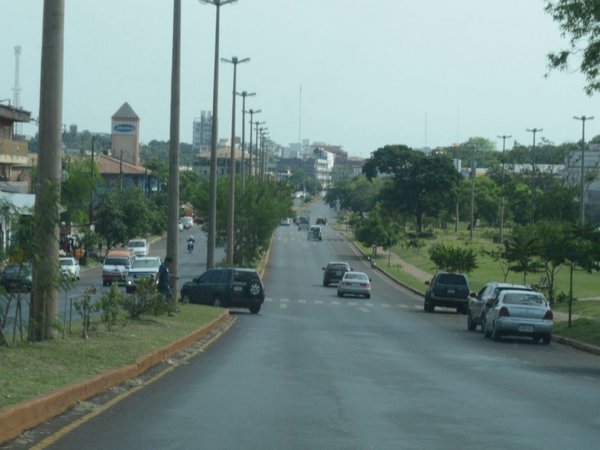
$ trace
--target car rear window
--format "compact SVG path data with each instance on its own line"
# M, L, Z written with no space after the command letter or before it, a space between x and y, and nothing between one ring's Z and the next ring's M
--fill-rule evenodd
M507 304L522 305L538 306L542 306L546 304L546 300L542 296L538 295L524 294L506 294L503 299L503 303Z
M328 268L331 270L348 270L348 266L345 264L341 264L330 264Z
M234 281L237 282L245 282L250 280L257 279L259 278L257 273L256 272L246 271L235 271L234 274Z
M452 285L456 285L467 286L467 282L466 278L462 275L456 274L440 274L438 278L438 282L441 284Z
M126 258L116 258L112 257L114 258L106 258L104 264L107 265L128 265L130 261Z
M157 260L140 260L136 259L131 267L136 269L143 268L157 268L161 265L160 264Z
M368 276L366 274L360 273L346 273L344 277L345 279L362 280L368 280Z

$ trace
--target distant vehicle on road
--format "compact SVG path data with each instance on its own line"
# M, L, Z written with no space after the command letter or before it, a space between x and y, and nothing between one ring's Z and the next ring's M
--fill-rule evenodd
M489 282L481 289L477 295L470 296L468 305L467 320L467 327L469 331L475 331L478 324L483 329L483 322L485 319L485 313L497 298L500 292L507 290L521 290L532 291L533 289L526 285L514 284L498 282Z
M252 314L259 313L265 297L264 287L259 275L253 268L229 268L219 268L211 269L191 281L184 284L180 291L182 302L206 304L221 307L233 307L248 308Z
M351 271L349 272L345 272L341 280L338 285L337 294L340 297L347 295L365 296L367 298L371 298L371 281L367 274L360 272L355 272Z
M338 282L342 279L344 274L352 270L348 262L337 261L333 261L328 263L326 267L323 267L324 272L323 279L323 286L327 287L333 282Z
M327 225L327 219L323 217L320 217L316 219L316 224L319 225Z
M78 281L80 278L80 267L79 263L76 258L72 257L60 257L59 261L61 273L66 277L73 280L77 279Z
M115 282L121 284L125 284L128 271L132 264L135 258L135 256L133 252L127 249L122 249L118 250L113 250L109 252L104 260L102 268L102 280L104 286L109 286L110 284Z
M150 246L146 239L140 238L136 238L138 239L133 239L129 240L125 247L130 250L134 253L136 257L139 256L148 256L150 251Z
M311 226L309 230L308 231L308 240L322 240L323 235L322 228L319 226L314 225L316 226Z
M304 216L300 216L299 218L298 216L298 229L299 231L304 230L308 230L310 225L310 221L308 217Z
M456 308L457 313L467 313L470 292L467 277L463 274L443 272L439 272L434 275L432 280L425 283L428 287L425 294L424 305L425 312L433 312L436 306Z
M181 217L179 222L181 223L184 229L190 229L194 224L194 220L192 216L184 216L182 217Z
M31 292L32 288L32 267L30 263L24 263L20 264L10 264L5 267L0 276L0 285L8 292Z
M137 285L141 278L153 278L156 283L158 283L158 273L162 258L154 256L147 256L145 257L136 257L128 271L125 286L127 293L132 293L137 289Z
M281 220L280 225L286 226L290 226L291 224L291 219L286 217Z
M483 325L484 337L498 340L503 336L525 336L530 337L534 340L541 340L544 345L550 344L552 338L553 320L553 315L548 302L541 293L527 290L516 291L508 290L500 293L497 299L487 311Z

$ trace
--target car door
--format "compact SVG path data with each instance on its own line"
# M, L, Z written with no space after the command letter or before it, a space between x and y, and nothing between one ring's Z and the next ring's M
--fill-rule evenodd
M490 291L491 289L490 285L485 285L479 292L475 298L471 297L469 301L470 301L470 306L472 318L473 317L478 319L482 314L486 300L489 296Z
M204 304L210 304L212 301L212 294L213 290L212 281L216 275L218 276L217 270L211 269L206 272L199 277L195 279L191 287L191 292L190 296L193 302Z

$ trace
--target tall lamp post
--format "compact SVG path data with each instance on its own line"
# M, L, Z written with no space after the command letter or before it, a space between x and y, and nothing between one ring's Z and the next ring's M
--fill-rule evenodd
M540 128L526 129L527 132L531 132L533 135L532 158L532 163L531 186L531 223L535 223L535 150L536 134L544 130Z
M472 153L470 173L471 179L471 202L470 209L470 228L469 237L472 242L473 236L473 231L475 224L474 216L475 200L475 182L476 172L475 149L475 145L472 145Z
M268 133L268 127L261 127L260 130L260 181L263 182L265 181L266 173L266 166L265 143L265 138Z
M201 3L216 5L215 47L214 62L213 91L213 104L212 121L211 144L211 157L209 181L209 212L208 225L207 248L207 269L212 269L214 266L214 258L216 239L216 220L217 198L217 153L218 131L218 88L219 66L219 47L220 7L227 4L234 2L238 0L200 0Z
M503 227L504 229L504 205L505 183L505 145L506 139L509 139L513 136L507 135L502 135L497 137L503 139L502 152L501 179L501 188L500 211L500 216L499 239L501 245L504 241Z
M250 143L249 152L249 177L253 177L253 157L252 153L253 141L253 115L261 112L261 110L255 110L251 109L249 110L250 116L250 132L249 145Z
M585 133L585 122L588 120L592 120L595 118L592 116L587 116L583 115L579 117L573 115L573 118L582 122L582 128L581 151L581 183L580 212L581 218L580 216L581 225L584 225L585 221L585 217L584 196L585 193L584 188L584 165Z
M259 139L259 126L264 124L267 122L263 121L256 121L255 123L254 121L255 129L255 177L260 180L260 171L259 158L260 154Z
M241 173L241 184L242 194L245 190L245 173L246 169L245 167L246 163L245 152L245 116L246 112L245 105L246 97L257 95L253 92L249 94L247 91L243 91L240 93L235 93L242 97L242 137L241 148L242 152Z
M230 145L230 173L229 188L228 211L227 236L227 264L233 264L234 235L235 203L235 174L236 170L235 157L235 130L236 108L236 89L237 65L241 63L248 62L250 58L239 59L235 56L230 59L221 58L221 61L233 64L233 79L232 102L232 125Z

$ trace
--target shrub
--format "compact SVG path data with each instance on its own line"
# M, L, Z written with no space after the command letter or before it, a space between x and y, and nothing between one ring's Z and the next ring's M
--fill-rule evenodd
M154 279L150 278L145 278L138 282L135 293L131 294L125 295L122 300L123 309L128 313L128 318L135 320L140 318L143 314L147 314L157 316L168 313L172 308L171 305L172 301L168 299L162 294L157 291Z
M118 286L116 284L112 284L109 292L103 294L97 302L96 305L97 310L101 313L101 321L106 324L108 330L111 330L117 319L121 308L123 296L120 291Z

